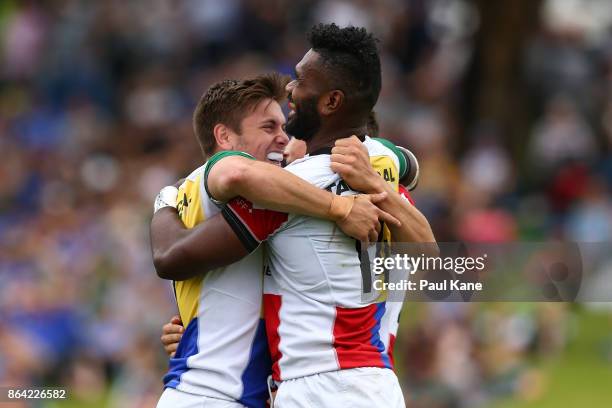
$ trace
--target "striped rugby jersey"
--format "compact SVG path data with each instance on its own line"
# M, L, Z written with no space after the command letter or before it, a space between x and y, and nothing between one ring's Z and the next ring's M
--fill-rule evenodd
M364 275L360 261L361 252L358 243L341 232L333 222L297 215L259 209L243 198L237 198L227 203L221 212L249 251L256 250L262 242L267 240L267 257L269 262L264 275L264 316L273 364L273 378L279 381L330 371L360 367L393 367L392 354L401 304L384 302L384 296L371 288L371 276ZM330 168L330 151L312 154L289 165L285 169L317 186L342 195L356 194ZM364 143L368 150L373 167L405 197L409 197L408 192L397 183L406 170L406 160L402 152L388 141L366 137ZM371 260L376 254L376 244L366 250ZM384 228L385 241L390 239L389 229ZM365 301L363 293L367 285L370 295Z
M170 359L169 370L164 379L165 386L189 393L238 402L250 408L264 408L268 397L266 380L270 372L271 363L262 315L262 287L263 265L262 250L256 250L240 261L226 267L217 269L185 281L177 281L173 283L180 315L186 330L179 344L175 357ZM179 216L189 229L220 212L219 207L211 201L203 185L204 175L210 161L191 173L180 187L177 200Z

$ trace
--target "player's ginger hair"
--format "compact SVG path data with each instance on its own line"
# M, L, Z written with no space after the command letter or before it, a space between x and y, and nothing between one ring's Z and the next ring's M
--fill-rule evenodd
M242 121L262 100L271 99L280 103L288 96L285 87L289 81L289 77L275 73L269 73L241 80L223 80L212 85L201 98L195 109L193 117L193 125L195 133L205 158L210 157L215 150L216 142L214 135L214 127L221 122L240 135Z

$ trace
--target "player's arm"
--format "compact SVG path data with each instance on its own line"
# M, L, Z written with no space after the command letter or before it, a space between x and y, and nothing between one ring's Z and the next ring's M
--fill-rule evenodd
M150 234L154 265L159 278L179 281L188 279L219 267L231 264L243 258L248 252L221 214L214 216L192 229L187 229L181 221L175 208L167 207L159 210L155 213L151 222Z
M224 203L235 197L240 196L260 206L268 209L320 218L336 222L344 220L354 204L353 198L341 197L316 187L291 173L276 166L267 163L254 160L252 156L239 152L226 152L218 153L209 160L205 175L205 184L208 194L216 200ZM395 225L399 225L398 219L382 211L377 214L380 220ZM387 192L367 198L376 202L385 199ZM355 231L345 231L343 223L338 223L344 232L352 236Z
M381 202L380 205L387 210L398 214L401 219L408 223L413 223L405 228L397 228L392 225L388 225L393 241L397 243L413 243L422 245L411 245L409 252L420 255L423 254L430 257L434 257L439 255L439 249L434 235L430 225L426 218L416 207L412 201L407 189L401 184L399 186L399 194L395 194L385 203ZM406 247L398 246L399 252L406 252ZM388 183L384 183L387 190L392 186Z
M159 278L175 280L185 280L216 268L236 262L254 250L287 219L287 213L253 208L252 203L240 197L233 199L223 206L222 215L215 216L190 229L186 228L175 210L176 192L173 197L168 198L161 209L157 207L151 223L151 242L154 265ZM329 209L332 219L337 219L338 226L350 236L363 241L374 241L380 229L379 218L393 221L394 218L385 217L374 203L386 198L386 193L375 196L332 197Z
M254 210L250 203L240 198L230 201L224 208L222 214L218 214L190 229L186 228L173 207L162 208L153 215L150 234L154 265L159 278L179 281L188 279L215 269L238 261L250 253L278 227L287 217L286 213L263 210ZM377 213L370 208L376 206L364 196L354 197L353 207L345 207L344 211L348 211L348 215L337 223L345 233L363 241L375 241L380 229ZM247 230L243 228L241 218L250 220ZM260 234L256 237L251 237L252 230ZM250 210L254 214L248 214Z
M391 184L386 182L380 177L376 187L369 191L388 192L387 199L378 203L381 209L392 214L400 220L403 226L388 225L395 242L435 243L436 241L429 223L424 215L407 199L406 192L397 194Z
M340 174L345 181L354 189L368 193L374 193L387 192L387 198L377 204L382 210L393 215L401 222L401 226L388 225L395 242L436 243L435 238L428 222L424 215L401 194L397 194L391 184L387 182L372 168L368 152L358 138L352 137L338 140L332 150L331 163L332 170ZM437 250L436 245L425 245L422 250L433 255Z

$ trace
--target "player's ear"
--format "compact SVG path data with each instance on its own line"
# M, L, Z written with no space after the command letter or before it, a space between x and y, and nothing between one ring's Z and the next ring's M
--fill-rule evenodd
M213 131L214 136L217 144L222 150L233 150L233 145L231 135L231 130L224 124L219 123L214 126Z
M344 101L345 96L342 90L333 90L332 91L325 93L321 98L319 102L319 110L322 115L329 115L334 113L338 111L342 105Z

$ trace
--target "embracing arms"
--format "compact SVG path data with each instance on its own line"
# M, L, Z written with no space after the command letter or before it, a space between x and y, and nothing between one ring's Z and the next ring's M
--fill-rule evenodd
M437 251L436 241L428 221L422 213L406 199L395 191L392 185L384 180L372 167L367 150L363 144L355 137L338 140L332 150L331 163L331 169L340 174L344 181L355 190L371 194L384 192L388 193L385 200L380 201L377 205L383 210L394 216L400 221L401 225L388 225L394 242L417 243L423 243L421 250L433 256Z
M380 227L380 220L392 225L399 225L399 221L374 205L387 198L387 192L371 195L362 195L355 197L341 197L315 187L289 172L269 164L255 161L247 155L232 155L226 154L207 166L205 184L210 196L223 203L240 195L258 206L306 215L335 221L346 234L363 241L376 240ZM151 225L151 243L155 268L159 276L165 279L184 280L213 269L236 262L248 254L240 238L227 222L232 216L225 205L224 213L210 218L191 229L187 229L178 217L175 208L163 208L155 213ZM261 211L262 219L275 218L270 210L250 210ZM229 202L236 207L252 204L243 200Z
M214 216L192 229L187 229L179 217L176 209L172 207L166 207L156 212L152 219L150 232L153 261L157 273L160 278L179 281L189 279L205 271L211 270L237 261L249 254L221 214Z

